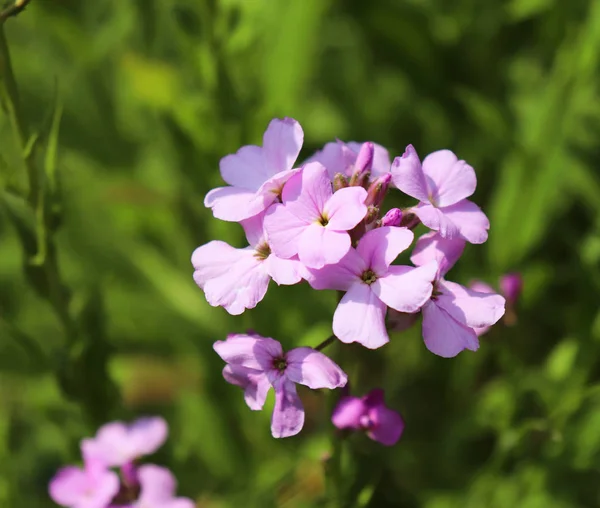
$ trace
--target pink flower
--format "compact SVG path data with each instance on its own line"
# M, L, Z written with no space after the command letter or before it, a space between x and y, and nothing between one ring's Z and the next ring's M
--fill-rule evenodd
M195 269L194 280L204 291L207 300L211 306L223 306L231 315L239 315L246 309L254 308L265 296L271 278L278 284L295 284L301 280L300 272L302 268L299 262L293 259L283 259L273 254L265 236L263 228L264 213L241 222L250 246L239 250L221 241L212 241L196 249L192 256L192 263Z
M100 428L93 439L83 439L82 448L85 456L91 456L100 460L108 466L123 466L142 456L152 454L163 444L167 437L168 429L165 420L159 417L140 418L131 424L120 422L108 423Z
M371 159L366 167L359 158L359 154L367 143L347 142L338 141L327 143L322 150L315 153L307 162L318 162L327 168L328 175L332 181L335 175L340 173L350 179L358 166L362 166L358 170L365 169L370 172L372 180L389 172L391 164L388 151L380 145L373 143L369 143L373 146Z
M213 189L205 197L205 206L211 208L215 217L228 221L238 221L249 218L265 210L278 198L285 183L297 170L292 169L301 148L304 136L300 123L290 118L273 119L264 134L262 147L251 145L242 147L237 153L224 157L220 163L220 169L223 180L230 186Z
M455 154L448 150L439 150L425 157L422 164L413 146L408 145L404 154L394 159L391 170L395 187L421 202L410 211L416 214L424 225L431 229L439 232L442 237L450 239L461 238L471 243L477 244L484 243L488 238L489 220L476 204L466 199L474 193L476 186L476 177L473 168L464 161L458 160Z
M387 306L400 312L415 313L431 298L432 285L437 269L437 263L433 262L419 268L407 266L390 266L395 258L411 245L414 235L409 229L398 227L381 227L367 232L359 242L356 249L351 249L339 263L316 270L309 269L306 278L314 289L333 289L346 292L335 312L333 320L333 332L343 343L358 342L368 348L374 349L380 347L390 340L384 323Z
M332 416L332 422L338 429L364 430L370 438L387 446L393 446L399 439L404 429L404 421L398 413L386 407L384 401L384 392L380 389L375 389L362 398L351 396L343 396L336 406Z
M480 281L474 281L469 284L469 288L473 291L480 293L491 294L495 294L496 292L490 285L484 282ZM486 326L482 327L474 327L474 330L477 336L479 337L483 335L488 332L491 326Z
M435 281L431 299L422 307L423 323L423 337L427 348L433 353L443 357L454 357L463 349L478 350L479 344L475 329L493 325L504 315L505 300L502 296L495 294L486 294L473 291L453 282L446 281L443 277L462 252L465 243L461 240L448 240L435 233L429 233L418 240L411 260L416 266L436 260L440 267Z
M364 203L367 193L363 187L349 187L341 189L334 193L325 168L320 164L315 162L306 164L300 173L293 176L284 187L282 195L283 204L275 204L269 210L265 218L265 228L273 253L282 258L291 258L297 254L301 262L307 267L320 268L327 264L337 263L350 249L351 241L348 232L363 220L368 210Z
M173 475L168 469L150 464L140 466L138 471L138 475L141 488L138 500L131 504L129 508L195 508L196 504L188 498L174 497L176 489L176 481Z
M49 494L53 501L62 506L73 508L106 508L110 503L119 490L119 478L115 473L107 469L106 465L100 459L84 456L84 468L69 466L60 469L49 484Z
M256 335L231 335L224 341L217 341L214 345L214 349L227 364L223 370L223 376L229 383L242 387L245 392L245 401L252 411L263 409L267 394L271 387L275 390L275 405L272 416L271 432L277 438L292 436L300 432L304 422L304 411L296 390L295 383L302 384L312 389L325 388L333 389L344 386L347 381L347 377L340 367L322 353L311 348L301 347L284 353L279 342Z

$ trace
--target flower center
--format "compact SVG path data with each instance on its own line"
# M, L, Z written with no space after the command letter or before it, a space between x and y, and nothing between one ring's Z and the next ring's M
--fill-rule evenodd
M271 250L269 246L266 242L265 242L258 244L255 249L254 257L259 260L264 260L268 258L271 253Z
M280 357L278 358L274 358L273 361L273 368L282 373L286 370L287 366L287 361L285 357Z
M378 277L377 276L371 269L364 271L361 277L364 283L370 285L376 281Z
M321 215L317 222L322 226L324 227L328 225L329 221L329 220L325 215Z
M436 300L438 296L442 295L443 294L441 290L440 291L438 283L437 281L433 283L433 288L432 293L431 300Z

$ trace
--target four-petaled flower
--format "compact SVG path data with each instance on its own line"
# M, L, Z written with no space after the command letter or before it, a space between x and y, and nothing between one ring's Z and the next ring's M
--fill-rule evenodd
M214 349L227 364L223 370L223 376L230 383L244 388L246 404L253 410L259 410L263 408L268 391L273 387L275 394L275 404L272 416L271 430L274 437L279 438L296 435L302 429L304 422L304 410L296 391L296 383L307 386L312 389L325 388L333 389L345 386L347 377L340 367L322 353L311 348L305 347L296 348L284 353L280 343L271 338L243 334L230 336L224 341L217 341L214 345Z
M480 244L485 242L488 236L489 222L487 218L477 205L466 199L474 193L476 186L476 177L473 168L464 161L458 159L454 153L448 150L439 150L428 155L421 163L415 149L409 144L404 154L394 159L391 170L393 182L399 190L421 201L412 211L425 226L440 233L442 237L450 239L461 238L473 244Z
M332 186L326 170L321 164L315 162L306 164L300 173L293 176L284 187L282 195L282 204L275 204L269 210L265 218L265 227L273 252L280 257L289 258L298 255L300 261L306 266L312 268L320 268L328 264L336 263L347 253L351 246L351 241L348 231L354 228L366 216L367 208L364 203L368 193L363 187L347 187L333 193Z
M336 264L328 265L319 270L309 269L306 275L309 283L315 290L332 289L346 292L335 312L333 320L333 332L340 340L347 343L358 342L368 348L374 349L380 347L389 341L385 323L387 306L399 312L416 313L430 298L432 291L432 285L437 269L437 263L433 261L422 267L398 266L391 264L399 254L410 246L414 237L413 233L406 228L389 226L374 229L366 233L359 242L356 249L352 248L345 257Z
M370 438L387 446L392 446L399 440L404 429L404 421L398 413L385 406L383 389L374 389L365 396L361 398L353 396L345 396L340 399L332 414L332 421L335 426L340 429L364 430Z

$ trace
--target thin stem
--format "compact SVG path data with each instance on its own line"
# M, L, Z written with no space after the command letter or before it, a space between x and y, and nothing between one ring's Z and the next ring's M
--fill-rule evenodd
M315 350L320 351L324 349L335 341L338 338L334 335L331 335L331 336L322 342L314 348Z
M13 4L7 7L2 11L0 13L0 23L4 23L8 18L15 16L21 13L27 6L30 2L30 0L16 0Z

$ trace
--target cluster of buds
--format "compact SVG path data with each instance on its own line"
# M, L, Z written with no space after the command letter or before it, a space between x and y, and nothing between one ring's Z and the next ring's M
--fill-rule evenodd
M94 438L83 440L81 444L83 467L69 466L60 469L51 481L49 487L50 498L58 504L68 508L194 508L195 504L191 499L175 497L176 483L174 476L168 469L152 464L139 464L137 459L155 452L165 441L168 433L167 424L161 417L141 418L129 425L121 422L112 422L101 427Z
M452 357L466 349L474 351L479 348L478 331L496 323L505 314L505 298L493 292L477 291L447 280L445 276L460 257L466 244L481 244L487 240L489 225L486 215L469 198L477 188L474 169L449 150L436 151L421 160L410 144L402 155L391 161L387 149L374 143L332 142L297 167L295 163L303 144L303 130L297 121L289 118L272 120L264 134L262 146L246 146L221 160L220 171L227 186L210 190L204 201L218 219L239 223L244 230L249 246L237 249L221 241L212 241L196 249L192 256L195 280L212 306L220 306L234 316L254 307L264 298L271 279L283 286L305 281L315 290L337 290L341 298L332 319L333 335L343 343L357 342L370 349L380 348L389 342L386 314L390 320L422 314L422 334L426 348L438 356ZM274 388L276 398L271 431L276 438L294 435L300 431L305 417L294 384L333 389L344 386L348 380L341 368L317 349L299 348L285 353L276 340L252 334L231 336L215 344L215 350L227 364L222 373L227 381L244 388L247 405L254 410L262 409L268 389ZM369 436L387 445L396 442L404 425L399 415L383 405L383 394L377 390L362 398L345 396L331 418L338 428L365 430ZM393 188L419 201L409 209L383 211L384 198ZM415 227L420 223L432 230L417 240L411 256L412 266L392 264L398 256L413 244Z

